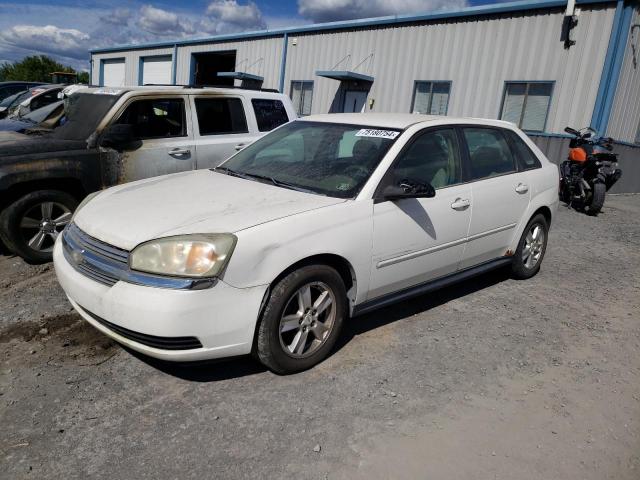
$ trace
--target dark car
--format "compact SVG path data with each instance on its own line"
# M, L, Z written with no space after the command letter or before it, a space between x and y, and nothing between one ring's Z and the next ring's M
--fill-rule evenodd
M43 82L34 82L12 81L8 81L6 82L0 82L0 101L4 100L7 97L15 94L19 92L22 92L36 86L43 85Z

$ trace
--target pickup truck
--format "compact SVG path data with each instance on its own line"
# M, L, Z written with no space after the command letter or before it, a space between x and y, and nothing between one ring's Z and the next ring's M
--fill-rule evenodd
M69 222L80 201L88 194L113 185L156 176L190 170L215 167L230 156L274 128L295 118L296 114L289 98L282 94L267 91L225 88L172 87L134 87L112 88L92 87L76 92L66 100L64 120L58 127L45 134L38 130L24 133L0 132L0 240L5 249L20 256L30 263L50 262L55 239Z

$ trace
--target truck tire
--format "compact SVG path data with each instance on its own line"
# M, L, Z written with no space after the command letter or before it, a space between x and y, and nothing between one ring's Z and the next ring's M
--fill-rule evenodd
M592 196L591 203L586 209L586 213L591 216L597 216L601 210L603 206L605 201L606 191L606 184L598 182L593 185L593 191Z
M5 245L15 254L20 256L29 263L36 264L45 263L52 260L53 246L56 238L70 221L73 213L79 202L71 195L65 192L56 190L40 190L26 194L6 207L0 215L0 237Z
M344 321L348 314L348 302L344 282L338 273L331 267L324 265L309 265L294 271L282 279L273 287L261 317L257 332L256 350L255 354L260 362L274 372L280 374L288 374L308 369L325 359L334 347Z

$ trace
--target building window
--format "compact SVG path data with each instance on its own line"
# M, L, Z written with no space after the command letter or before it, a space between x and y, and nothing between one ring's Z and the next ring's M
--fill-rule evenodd
M291 97L296 113L300 116L305 116L311 114L313 91L313 81L291 81Z
M553 88L553 82L506 82L500 119L515 123L521 129L527 131L540 132L544 131L551 101L551 97Z
M411 112L414 113L436 115L446 115L448 107L451 85L449 81L443 82L417 81L415 82Z

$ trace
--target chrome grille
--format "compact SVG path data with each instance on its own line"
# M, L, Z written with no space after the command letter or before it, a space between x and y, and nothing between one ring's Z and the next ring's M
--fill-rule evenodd
M76 225L72 223L65 230L62 237L64 254L69 263L79 272L95 281L108 286L113 286L123 275L128 269L129 252L110 245L92 237L85 233Z

